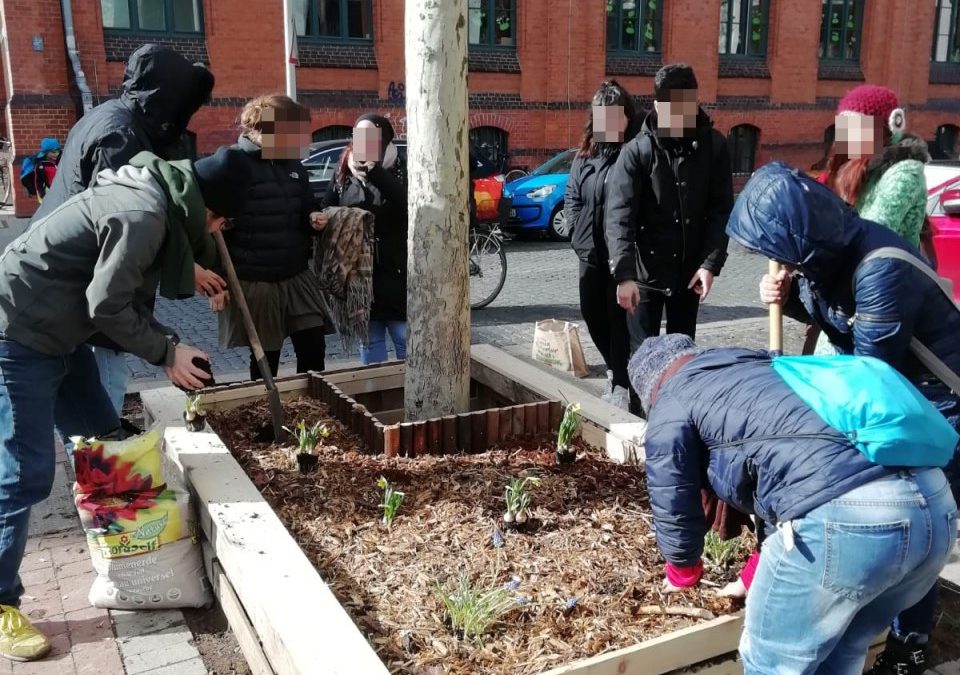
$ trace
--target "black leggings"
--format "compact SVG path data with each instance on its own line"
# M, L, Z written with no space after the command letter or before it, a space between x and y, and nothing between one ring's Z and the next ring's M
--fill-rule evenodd
M591 338L599 351L608 369L613 372L613 384L628 389L629 383L627 372L630 343L626 320L626 312L618 306L616 299L616 285L608 270L604 267L581 261L579 285L581 312Z
M313 371L322 372L325 368L325 327L319 326L294 333L290 335L297 360L297 372L302 373ZM278 372L281 350L264 352L272 374L275 378ZM255 358L251 351L250 362L250 374L253 381L261 377Z

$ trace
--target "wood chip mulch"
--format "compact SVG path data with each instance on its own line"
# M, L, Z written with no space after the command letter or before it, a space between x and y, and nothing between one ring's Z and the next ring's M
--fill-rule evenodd
M322 447L318 472L301 476L288 449L264 440L270 417L265 400L208 415L211 423L392 672L425 674L536 673L653 638L703 620L692 616L651 614L651 606L683 607L706 618L735 610L730 601L715 597L715 588L734 578L740 565L706 571L705 583L680 595L662 596L663 563L655 544L644 477L641 468L616 464L584 445L575 464L557 465L550 438L534 439L477 455L420 457L415 459L377 457L354 452L354 440L319 401L303 398L284 403L287 422L324 420L334 431ZM451 589L461 573L483 585L506 585L517 598L517 606L481 640L464 639L451 631L437 587ZM503 527L504 489L511 477L536 476L543 482L533 492L532 516L523 532ZM375 484L381 475L407 496L390 528L381 525L381 492Z

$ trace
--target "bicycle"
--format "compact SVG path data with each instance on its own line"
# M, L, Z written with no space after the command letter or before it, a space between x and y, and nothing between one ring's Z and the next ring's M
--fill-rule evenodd
M481 309L493 302L503 288L506 279L507 267L506 254L503 247L503 234L497 224L478 224L471 228L469 236L469 251L470 305L471 309Z
M0 207L4 206L10 203L13 191L12 152L11 154L12 144L7 138L0 137Z

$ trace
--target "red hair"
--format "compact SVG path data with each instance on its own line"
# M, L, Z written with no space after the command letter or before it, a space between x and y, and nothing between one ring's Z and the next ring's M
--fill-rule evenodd
M871 158L867 157L851 159L845 154L837 153L835 147L831 152L826 166L824 184L851 205L856 205L866 183L867 177L867 171Z

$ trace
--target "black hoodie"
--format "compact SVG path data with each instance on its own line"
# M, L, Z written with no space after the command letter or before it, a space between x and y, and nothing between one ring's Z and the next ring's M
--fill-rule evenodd
M170 48L147 44L136 50L129 59L126 68L120 98L103 103L81 118L69 133L60 161L57 175L34 218L33 222L47 215L71 197L94 184L97 174L104 169L118 169L140 152L146 150L165 158L167 149L177 143L185 130L193 113L208 100L213 87L214 76L201 64L193 64Z

